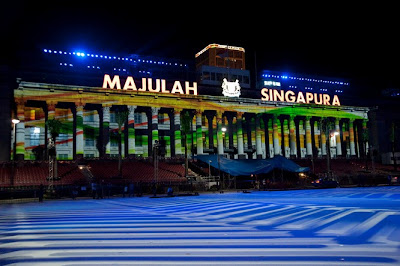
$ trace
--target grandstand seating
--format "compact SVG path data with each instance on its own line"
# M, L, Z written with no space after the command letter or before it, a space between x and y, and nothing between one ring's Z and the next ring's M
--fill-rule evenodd
M1 164L0 171L0 187L3 186L10 186L10 182L11 170L10 164L9 162L5 162Z
M96 182L102 181L117 184L132 182L139 182L150 183L154 182L154 167L152 161L136 159L123 161L122 174L123 178L118 178L118 161L114 159L95 159L91 160L87 160L85 170L80 169L77 162L73 161L58 161L58 175L60 179L54 181L54 185L63 185L86 184L90 183L92 175ZM48 185L48 162L37 162L25 161L14 164L11 162L2 162L0 165L0 187L11 187L11 178L14 171L14 187L38 186L41 184ZM182 159L171 159L173 160L160 161L158 167L158 183L169 183L186 182L184 166ZM331 169L336 176L341 177L355 177L361 173L365 173L365 161L360 159L330 159ZM314 171L316 175L326 173L327 169L326 164L326 159L314 159ZM388 166L377 163L374 163L374 175L386 175L393 170L393 166ZM312 163L310 159L296 159L295 162L301 166L312 168ZM203 172L207 173L209 167L204 167ZM372 168L371 161L369 161L369 171ZM90 170L90 175L84 173Z
M356 176L366 171L365 160L363 159L352 159L339 158L330 160L331 170L337 177L344 176ZM384 165L380 163L374 162L374 167L373 175L387 175L393 171L393 165ZM328 172L327 171L327 160L319 158L314 160L314 171L316 175ZM311 167L310 168L312 171L312 164L311 160L297 159L295 162L301 166ZM368 162L368 170L372 172L372 164L370 160Z
M123 179L118 178L118 160L89 160L87 163L88 168L96 181L101 181L114 183L123 182L142 182L149 183L154 182L154 167L152 163L144 160L129 160L123 161ZM18 187L27 186L38 186L41 184L48 184L48 166L47 162L20 162L14 165L14 186ZM57 165L59 179L54 181L54 185L66 185L90 183L78 166L76 162L66 161L59 161ZM158 182L182 182L186 181L184 174L184 168L181 163L171 162L159 162L158 178ZM1 163L0 170L0 187L6 187L11 186L12 166L10 162Z
M25 162L14 165L14 187L29 186L38 186L42 184L47 185L48 181L47 179L49 170L48 169L48 164L45 162ZM76 163L70 162L58 162L57 166L58 178L54 181L54 185L63 185L80 184L85 183L85 179L78 167ZM12 167L12 163L3 163L1 173L0 186L6 187L11 185Z
M147 183L154 182L154 168L153 164L147 161L124 161L122 165L122 175L125 182L145 182ZM95 160L88 163L91 171L95 179L100 180L105 180L109 181L110 179L118 176L118 162L114 160L115 161L95 161ZM184 177L184 167L180 164L175 164L164 162L159 162L158 173L158 182L182 182L186 180Z

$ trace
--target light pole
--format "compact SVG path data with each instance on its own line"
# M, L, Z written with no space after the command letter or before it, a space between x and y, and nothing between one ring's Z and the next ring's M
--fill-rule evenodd
M154 196L156 196L157 192L158 173L158 151L159 145L158 140L155 140L153 147L153 151L154 167Z
M331 170L330 160L331 158L331 147L330 142L331 144L331 138L333 138L334 137L336 141L336 136L339 135L339 131L338 133L335 129L332 133L331 135L329 132L329 138L328 145L329 153L327 153L328 157L327 157L329 162L328 165L329 163L328 170L328 174L329 178L332 178L333 176L333 174ZM337 158L337 154L336 152L336 156ZM337 182L336 178L335 176L335 179Z
M15 167L16 153L16 148L17 144L16 139L16 125L21 122L20 121L18 118L14 118L10 121L12 121L13 127L13 155L12 172L11 179L10 181L11 185L14 185Z
M326 153L327 163L327 176L330 177L331 175L330 159L331 149L330 143L332 135L331 136L332 121L331 121L326 117L321 120L321 129L326 137L326 143L327 149Z
M374 161L374 156L373 145L370 145L369 151L370 151L371 158L372 172L375 172Z
M220 163L220 155L218 152L218 163L219 171L220 185L223 190L224 188L224 175L223 172L221 176ZM228 129L224 126L221 127L222 136L222 148L223 146L224 144L223 145L224 141L225 133L227 130ZM223 150L221 151L224 151L224 148L221 149Z
M211 162L213 161L209 160L208 163L209 161L209 166L208 164L209 168L209 181L211 178Z
M14 118L10 121L12 121L13 127L13 159L15 162L16 152L16 126L19 122L20 124L20 120L16 118Z
M47 146L49 153L48 151L49 159L49 180L48 191L49 193L53 193L53 190L54 180L56 176L55 171L56 173L55 167L56 169L56 147L55 138L53 141L53 138L49 138L48 141L48 146Z

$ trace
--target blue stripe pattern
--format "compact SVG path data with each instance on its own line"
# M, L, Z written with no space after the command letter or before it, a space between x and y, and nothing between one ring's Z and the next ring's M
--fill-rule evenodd
M242 193L204 194L197 197L149 198L118 198L103 200L63 200L0 206L0 265L137 265L308 265L399 265L400 258L400 187L364 188L286 191Z

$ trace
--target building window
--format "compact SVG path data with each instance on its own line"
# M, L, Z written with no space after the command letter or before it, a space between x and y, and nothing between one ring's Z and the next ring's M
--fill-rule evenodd
M205 80L210 80L210 72L203 72L202 79Z
M110 113L110 123L116 123L116 116L114 112Z
M217 57L216 60L216 66L219 67L225 67L225 64L224 59L220 58Z
M211 80L215 81L216 79L216 73L215 72L211 72Z
M222 83L223 78L223 74L221 73L216 73L216 79L217 81L221 81Z
M68 154L59 154L58 157L59 160L68 160Z
M85 139L85 146L88 147L93 147L94 145L94 139L86 138Z
M40 131L41 129L37 127L31 127L30 130L30 146L38 146L40 141Z
M68 134L62 133L61 132L57 138L57 145L60 146L68 146Z
M249 78L248 76L243 76L243 83L248 84L250 83Z
M135 124L138 124L142 123L142 113L136 113L135 112L134 117Z
M94 122L94 115L93 113L89 113L86 115L84 115L84 122Z
M113 147L118 147L118 140L113 139L111 140L110 138L110 146Z
M168 119L168 115L163 113L159 113L158 116L158 123L162 125L165 124L166 124L166 120Z

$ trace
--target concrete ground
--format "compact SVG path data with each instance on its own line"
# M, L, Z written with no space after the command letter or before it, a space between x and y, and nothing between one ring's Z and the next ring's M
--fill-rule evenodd
M273 191L245 193L203 194L196 196L161 198L125 198L94 200L62 200L16 204L0 205L0 265L208 265L400 265L400 187L381 187L283 191Z

